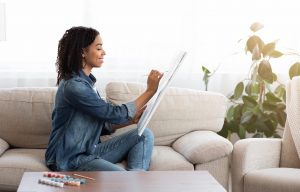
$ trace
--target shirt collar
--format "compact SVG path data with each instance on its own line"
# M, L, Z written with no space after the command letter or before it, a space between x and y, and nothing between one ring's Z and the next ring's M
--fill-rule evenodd
M93 87L96 82L96 78L90 73L90 75L88 76L84 73L82 69L80 69L79 72L79 77L80 77L86 80L87 80Z

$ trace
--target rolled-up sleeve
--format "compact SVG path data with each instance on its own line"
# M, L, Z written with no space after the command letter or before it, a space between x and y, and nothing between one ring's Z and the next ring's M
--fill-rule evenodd
M135 115L136 111L135 103L133 102L126 103L119 106L115 106L105 101L100 97L98 95L88 83L79 79L71 79L65 83L63 91L64 97L67 102L74 107L87 113L91 115L106 121L113 124L120 124L127 123Z
M136 112L136 106L134 101L130 101L132 102L129 102L125 104L124 104L127 108L128 112L128 116L131 118L133 118L135 116Z

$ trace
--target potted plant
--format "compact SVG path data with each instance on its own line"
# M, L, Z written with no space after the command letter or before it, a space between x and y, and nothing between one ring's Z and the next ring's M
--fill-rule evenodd
M253 23L250 28L253 34L247 39L245 49L247 53L251 53L252 63L249 70L248 77L236 85L232 95L229 96L231 106L228 108L223 127L219 134L227 138L230 138L231 134L236 133L240 139L246 138L246 133L250 133L254 137L280 137L277 131L278 126L283 128L286 120L285 103L285 86L277 81L277 75L272 71L271 61L280 57L284 56L284 54L276 49L276 41L266 43L255 33L264 27L259 23ZM296 61L290 68L289 73L290 79L294 76L300 75L300 63Z

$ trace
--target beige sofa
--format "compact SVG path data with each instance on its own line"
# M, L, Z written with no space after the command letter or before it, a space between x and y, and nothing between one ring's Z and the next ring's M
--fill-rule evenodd
M155 145L151 162L150 170L208 170L226 189L228 186L229 160L229 156L233 148L230 142L216 134L222 127L225 113L227 100L223 95L210 92L205 92L180 88L169 88L166 93L152 119L148 126L153 130L155 137ZM44 171L48 170L44 161L44 155L51 127L51 115L56 88L52 87L45 88L24 88L0 89L0 191L12 191L16 190L21 179L23 172L28 171ZM107 85L105 92L107 99L116 104L125 102L133 99L145 89L145 85L139 84L114 82ZM114 133L119 135L121 132L131 128L129 127Z
M287 90L287 119L284 132L282 139L269 139L265 138L255 139L254 138L241 140L235 143L233 152L232 163L232 192L299 192L300 190L300 77L294 77L292 81L288 82L286 90Z

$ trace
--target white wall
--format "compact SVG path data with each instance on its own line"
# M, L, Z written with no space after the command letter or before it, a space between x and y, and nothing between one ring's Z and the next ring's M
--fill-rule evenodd
M6 3L7 31L7 41L0 43L0 87L27 86L54 86L56 75L54 66L58 42L65 30L73 26L82 25L94 27L99 30L104 42L104 47L107 53L103 68L94 70L99 81L104 85L109 81L122 80L145 82L146 78L141 76L152 68L166 70L175 52L181 49L188 51L188 56L176 77L172 85L199 89L204 90L202 79L201 64L213 69L222 64L217 73L210 82L210 90L217 91L227 94L233 89L233 85L244 78L252 59L244 53L244 42L250 34L249 26L257 20L266 26L259 34L269 41L280 39L278 49L285 51L288 47L300 51L298 19L296 16L298 11L297 0L229 0L225 1L217 0L117 0L17 0L1 0ZM288 66L300 58L289 58L273 64L274 72L281 73L282 79L286 79Z

